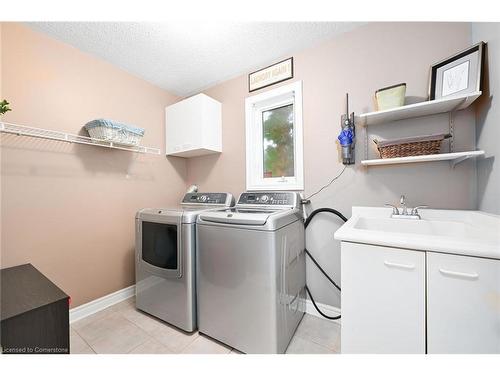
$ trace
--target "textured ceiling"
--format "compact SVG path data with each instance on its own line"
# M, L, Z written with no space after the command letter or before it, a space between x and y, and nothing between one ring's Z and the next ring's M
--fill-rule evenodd
M32 28L69 44L81 50L103 59L172 93L182 96L186 96L197 93L224 80L246 73L267 65L282 57L357 27L359 23L331 22L296 22L208 23L162 23L96 22L39 22L27 24Z

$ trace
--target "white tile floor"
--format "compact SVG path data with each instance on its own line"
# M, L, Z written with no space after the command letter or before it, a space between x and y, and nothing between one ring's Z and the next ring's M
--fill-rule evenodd
M188 334L135 309L134 299L132 298L71 324L70 349L72 354L91 354L95 353L118 354L173 354L177 353L196 354L238 354L239 352L206 336L196 333ZM287 353L292 354L332 354L340 352L340 325L336 322L331 322L306 314L299 326L288 348Z

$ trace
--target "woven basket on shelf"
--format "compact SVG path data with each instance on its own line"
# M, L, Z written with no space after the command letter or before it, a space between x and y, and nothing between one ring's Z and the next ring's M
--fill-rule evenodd
M413 156L438 154L440 151L442 141L452 136L449 134L437 134L435 135L431 135L425 136L404 138L382 141L374 140L375 144L376 144L382 159Z
M97 119L86 123L85 128L94 142L99 142L99 140L116 143L128 146L138 146L140 143L145 131L144 129L128 125L111 120L105 119Z

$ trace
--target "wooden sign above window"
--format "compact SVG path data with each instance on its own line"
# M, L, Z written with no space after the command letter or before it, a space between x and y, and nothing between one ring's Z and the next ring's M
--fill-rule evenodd
M293 78L293 57L284 60L270 66L254 72L249 74L249 93L275 84Z

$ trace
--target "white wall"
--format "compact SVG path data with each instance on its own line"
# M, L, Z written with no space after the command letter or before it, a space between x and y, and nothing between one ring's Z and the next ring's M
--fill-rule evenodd
M476 133L477 148L486 150L486 157L477 162L478 194L478 209L500 215L500 96L500 23L472 23L472 38L474 43L484 41L488 43L486 51L485 72L483 83L483 95L477 106L476 119L477 128Z

